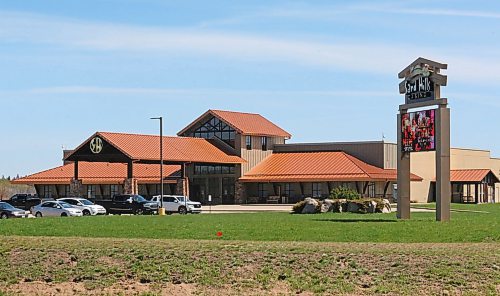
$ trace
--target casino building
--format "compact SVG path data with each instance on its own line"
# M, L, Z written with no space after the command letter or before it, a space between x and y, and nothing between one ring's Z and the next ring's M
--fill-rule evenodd
M164 178L164 194L190 195L190 199L207 203L209 194L215 204L280 203L293 203L308 197L325 198L334 187L347 186L367 197L379 197L393 199L396 193L397 144L380 141L365 142L289 144L285 142L293 137L285 130L258 114L214 110L210 110L199 117L173 137L120 133L96 132L75 149L64 153L64 165L31 175L13 182L34 185L39 196L57 198L71 196L81 196L93 199L107 199L116 194L139 194L149 197L160 194L160 141L163 141L164 161L161 165ZM489 151L463 149L451 149L452 175L452 201L472 203L498 202L499 192L500 159L491 158ZM412 200L419 202L433 201L435 181L434 152L423 152L412 155L411 182Z

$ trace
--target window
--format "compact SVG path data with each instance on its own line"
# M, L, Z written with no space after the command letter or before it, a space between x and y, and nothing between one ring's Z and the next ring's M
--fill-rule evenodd
M262 183L260 183L259 182L258 187L259 198L264 199L262 198L266 198L268 197L268 193L266 188L266 184Z
M118 185L110 185L110 196L112 197L118 194L119 194L118 189Z
M96 194L96 186L94 185L87 185L87 196L90 200L91 199L95 198Z
M376 183L373 182L369 183L368 188L368 193L370 198L374 198L376 194L376 189L375 184Z
M248 150L252 150L252 138L251 136L247 136L245 137L246 143L246 149Z
M41 205L43 206L40 207L51 208L52 208L56 206L56 203L52 202L47 202Z
M235 130L228 125L224 122L217 118L213 117L200 127L194 131L193 137L202 138L208 139L217 138L225 142L234 148L235 146Z
M267 137L261 137L262 149L262 151L267 151L267 147L268 139Z
M126 202L128 200L129 196L123 195L117 195L114 197L114 201L119 202Z
M284 193L286 197L292 197L293 193L292 184L288 183L285 183L284 186Z
M65 199L67 200L63 200L64 202L72 205L78 205L78 201L73 199Z
M47 185L43 186L43 194L44 198L52 198L52 192L51 187L50 185Z
M195 165L194 171L196 175L211 175L230 174L234 174L235 172L235 166L233 165Z
M315 198L320 198L322 195L322 184L320 183L312 183L312 197Z

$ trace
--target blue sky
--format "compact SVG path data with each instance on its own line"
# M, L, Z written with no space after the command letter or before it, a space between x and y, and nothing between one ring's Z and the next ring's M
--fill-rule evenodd
M452 146L486 149L500 157L500 141L497 119L500 113L500 3L495 1L190 1L133 0L37 1L0 0L0 124L2 135L0 150L0 175L23 175L60 165L62 156L61 147L74 148L97 130L157 134L157 123L148 119L152 116L164 116L166 133L173 135L209 108L261 113L294 135L291 142L315 142L365 140L396 140L396 111L404 99L399 93L397 73L419 56L449 64L448 85L442 92L449 100L452 111Z

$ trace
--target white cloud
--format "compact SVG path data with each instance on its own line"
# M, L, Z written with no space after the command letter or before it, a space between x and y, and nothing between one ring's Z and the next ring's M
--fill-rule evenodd
M450 50L445 47L433 48L416 48L397 44L377 43L336 43L305 40L295 40L265 36L190 29L147 27L80 21L72 19L53 18L46 16L0 11L0 43L13 42L55 45L85 50L134 52L146 55L194 55L262 62L281 62L304 66L325 68L331 70L390 75L396 77L397 73L416 57L421 56L450 64L450 80L486 83L497 82L497 77L500 77L500 59L498 55L490 57L460 56L449 54Z

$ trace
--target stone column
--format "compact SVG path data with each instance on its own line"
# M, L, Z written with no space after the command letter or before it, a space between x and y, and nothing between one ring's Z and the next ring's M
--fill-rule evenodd
M244 183L237 181L235 184L235 204L245 204L247 200L247 196L246 187Z
M131 194L133 195L138 194L138 186L137 179L133 178L128 178L124 180L123 189L123 193L126 194Z
M84 195L84 190L82 180L78 179L72 179L70 183L70 193L71 197L87 197L85 196Z
M189 179L187 178L181 178L177 180L176 193L176 195L189 196Z

